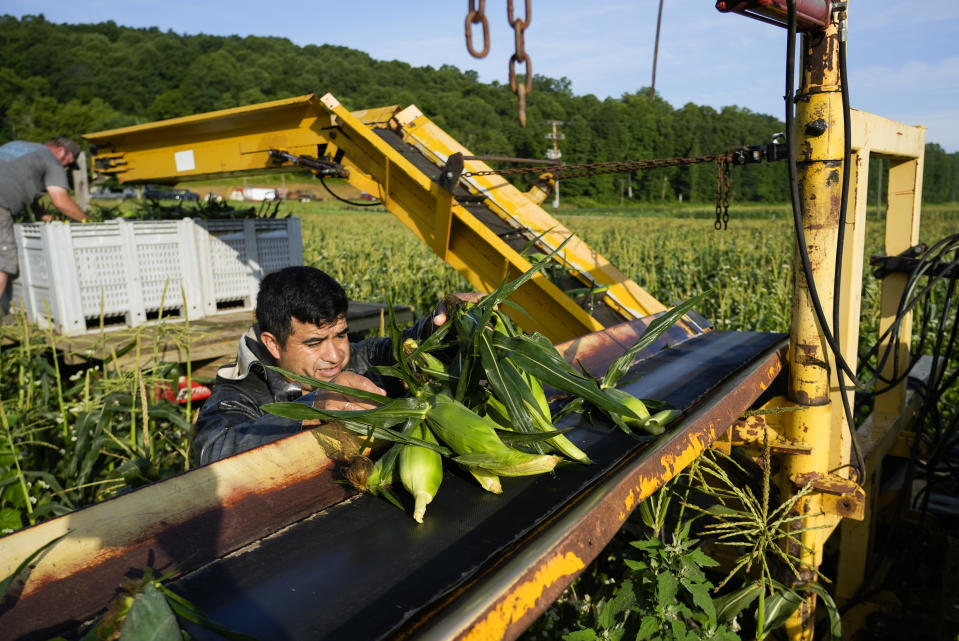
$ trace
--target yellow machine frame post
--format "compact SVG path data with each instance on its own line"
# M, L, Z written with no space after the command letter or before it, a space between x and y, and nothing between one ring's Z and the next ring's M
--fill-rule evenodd
M838 60L839 27L833 22L824 33L804 35L800 92L803 98L797 105L794 131L788 134L797 137L797 167L803 230L814 282L823 310L831 310L835 294L833 281L837 244L844 148L843 112ZM848 462L848 452L843 460L835 461L834 439L830 387L831 355L823 339L796 244L787 398L799 410L789 414L783 425L786 438L809 447L805 454L784 454L781 481L784 496L792 495L812 479ZM822 492L814 492L801 499L796 507L798 513L807 517L796 524L799 545L789 545L787 551L799 560L799 583L816 580L825 541L839 517L826 513ZM813 639L815 596L806 598L787 623L787 632L792 639Z
M899 254L918 242L926 128L909 126L870 114L853 110L852 114L853 180L856 192L856 206L854 216L846 220L855 231L846 235L857 239L844 255L844 270L850 277L844 284L841 302L854 301L857 316L863 265L863 240L867 215L867 189L870 179L868 170L870 157L888 158L890 165L887 186L889 197L886 210L884 253L889 256ZM857 521L843 520L840 530L839 562L835 585L835 596L840 605L848 603L862 587L876 529L875 517L880 497L879 481L884 457L900 443L900 437L916 414L919 395L909 393L904 385L897 385L876 397L873 412L857 429L857 438L866 469L861 484L865 491L864 519ZM892 273L883 277L880 284L881 312L879 336L895 321L896 308L903 295L906 282L905 275ZM903 319L902 331L894 338L888 338L881 349L888 345L899 353L898 366L890 359L882 374L887 380L902 373L908 364L911 311ZM844 350L850 350L858 344L858 324L851 323L848 328L840 328ZM852 633L862 618L853 610L844 619L844 631Z

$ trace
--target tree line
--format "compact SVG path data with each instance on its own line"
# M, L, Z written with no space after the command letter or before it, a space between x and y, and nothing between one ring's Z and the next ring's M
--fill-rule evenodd
M400 61L379 61L356 49L329 45L298 46L280 37L183 35L166 30L122 27L111 21L94 24L54 24L41 15L0 18L0 143L16 138L38 140L61 134L78 138L84 133L312 93L332 93L349 109L413 104L475 154L545 159L552 142L546 138L556 120L564 137L559 146L565 164L703 156L746 145L766 144L785 127L781 119L734 105L717 109L688 103L677 109L644 88L612 99L572 93L570 80L534 75L533 90L527 101L527 128L518 126L515 98L505 83L480 83L476 73L451 66L415 67ZM647 202L674 201L713 202L716 197L716 167L706 163L564 180L563 195L604 203L625 198ZM732 168L731 196L734 201L781 202L789 200L784 163L764 163ZM959 196L959 153L946 153L938 144L927 144L924 197L927 202L956 201ZM875 198L876 184L870 181L870 198Z

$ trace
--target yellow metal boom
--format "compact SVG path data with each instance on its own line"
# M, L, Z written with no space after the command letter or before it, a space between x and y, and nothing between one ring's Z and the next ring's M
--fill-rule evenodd
M523 249L534 245L537 251L548 254L570 239L554 257L562 275L554 281L540 274L512 298L532 315L514 319L528 331L540 331L555 342L568 340L609 326L664 311L665 307L541 208L536 201L498 175L470 176L449 170L454 154L473 155L414 107L390 107L350 112L329 93L321 98L310 95L84 135L95 146L94 165L98 173L115 175L121 182L174 182L220 175L290 169L293 165L286 158L304 156L327 161L343 170L342 174L355 188L377 195L384 206L480 290L488 291L532 267ZM465 160L464 174L491 170L483 161Z

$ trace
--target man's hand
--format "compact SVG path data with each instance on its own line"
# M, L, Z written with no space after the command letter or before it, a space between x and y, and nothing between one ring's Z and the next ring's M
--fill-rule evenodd
M352 411L374 409L377 405L369 401L327 390L317 389L313 407L327 410L340 411ZM387 393L369 379L354 372L343 371L330 381L335 384L354 388L383 395Z
M69 192L61 187L51 185L47 187L47 191L50 196L52 202L62 213L71 218L78 221L84 221L88 220L88 215L69 197Z
M448 316L449 311L446 300L442 300L436 307L433 312L433 322L436 327L442 326L449 320ZM479 301L486 295L481 293L456 293L451 296L461 303L474 303Z

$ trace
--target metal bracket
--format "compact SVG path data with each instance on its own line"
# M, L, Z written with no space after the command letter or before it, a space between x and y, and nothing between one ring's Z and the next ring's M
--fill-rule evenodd
M866 499L864 489L855 482L832 473L809 472L792 476L789 480L798 488L811 484L812 488L821 494L823 512L855 520L863 520L865 516Z
M295 165L304 167L309 169L319 176L333 176L343 178L347 178L350 172L335 159L331 160L328 155L320 158L304 155L297 156L285 151L274 149L269 149L269 155L271 160L279 162L288 162Z
M456 152L451 154L441 171L438 182L441 187L447 191L452 193L455 189L464 170L464 158L462 152Z

